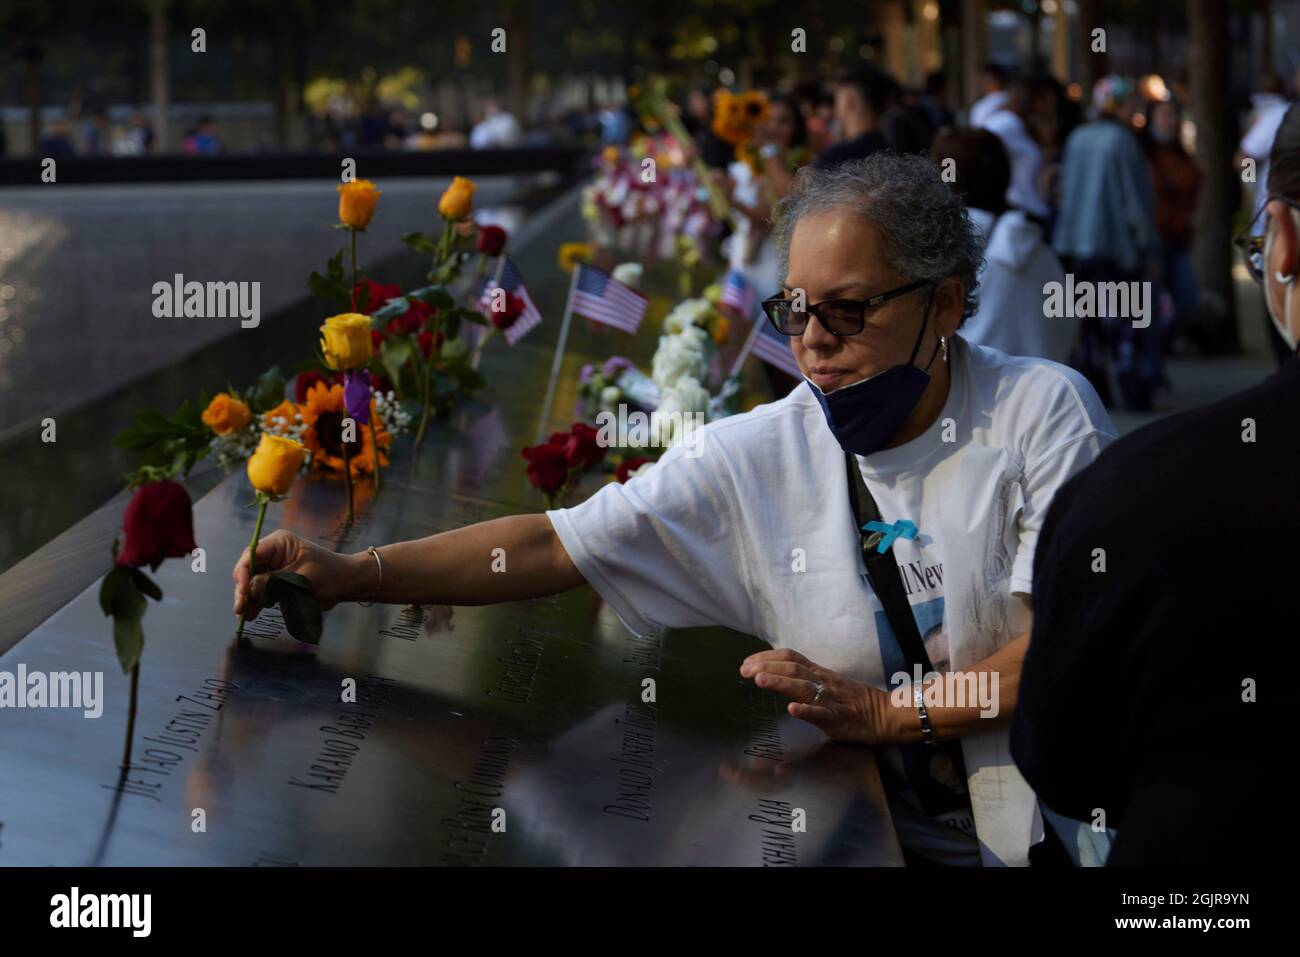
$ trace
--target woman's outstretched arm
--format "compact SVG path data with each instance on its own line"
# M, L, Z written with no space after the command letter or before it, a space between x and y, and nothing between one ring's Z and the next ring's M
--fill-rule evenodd
M367 550L345 556L280 529L258 543L256 576L252 579L249 617L255 617L268 571L285 570L301 574L311 583L313 595L325 610L342 601L379 601L389 603L476 605L538 597L568 590L585 582L565 550L544 513L504 517L410 541L379 546L380 563ZM249 585L248 552L246 548L234 569L234 614L240 614Z

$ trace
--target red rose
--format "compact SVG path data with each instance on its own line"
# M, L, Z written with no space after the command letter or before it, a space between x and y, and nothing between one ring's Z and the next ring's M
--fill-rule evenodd
M492 256L499 255L505 247L507 239L507 233L503 228L493 225L486 225L479 228L476 245L477 251L483 255Z
M527 470L528 479L533 486L545 493L553 493L558 491L566 484L568 476L568 465L564 447L547 443L522 449L521 454L529 463Z
M147 565L154 570L167 557L187 557L196 547L193 534L192 503L188 492L178 483L168 479L144 483L135 492L124 513L124 542L116 560L117 565L128 567Z
M625 460L617 467L616 474L618 483L624 483L628 481L631 472L635 471L650 460L645 457L635 457Z
M366 279L358 283L354 290L354 297L358 311L370 315L384 305L387 300L401 296L401 287L397 284L380 284Z
M578 422L573 425L564 446L567 465L585 471L602 462L607 450L598 444L598 430L585 423Z
M445 333L441 330L435 333L426 330L419 333L418 342L421 353L426 360L435 354L439 354L445 341Z
M299 373L295 381L295 401L300 404L305 403L307 395L313 385L318 382L329 385L331 381L330 377L321 371L312 370Z

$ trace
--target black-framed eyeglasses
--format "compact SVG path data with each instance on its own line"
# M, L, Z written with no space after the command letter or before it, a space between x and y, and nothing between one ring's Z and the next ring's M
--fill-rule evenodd
M807 305L801 313L794 310L794 300L778 296L765 300L760 304L776 331L785 336L794 337L802 335L807 327L810 315L816 316L829 334L842 337L856 335L864 329L868 313L884 303L930 284L927 280L919 280L866 299L835 299Z
M1241 250L1247 270L1253 280L1258 283L1263 283L1265 274L1264 251L1266 236L1262 234L1250 234L1249 229L1264 211L1267 203L1275 200L1284 203L1290 208L1300 210L1300 201L1277 195L1269 195L1264 203L1245 231L1234 239L1234 244Z

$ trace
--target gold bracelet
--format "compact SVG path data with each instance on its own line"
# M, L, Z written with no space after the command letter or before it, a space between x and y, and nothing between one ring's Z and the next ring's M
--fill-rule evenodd
M378 569L379 577L377 586L374 593L377 597L382 594L383 570L383 566L377 548L373 546L368 546L367 550L375 559ZM356 602L362 607L371 607L375 602Z

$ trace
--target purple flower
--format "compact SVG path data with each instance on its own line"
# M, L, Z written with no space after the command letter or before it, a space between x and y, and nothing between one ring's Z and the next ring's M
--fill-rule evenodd
M601 373L606 382L612 384L616 383L620 374L627 369L631 368L633 364L629 359L619 356L614 356L605 361L601 369Z
M370 420L371 375L368 370L361 369L350 371L345 374L344 397L348 415L360 425L368 425Z
M584 385L590 381L594 373L594 368L592 364L586 364L581 368L579 382Z

